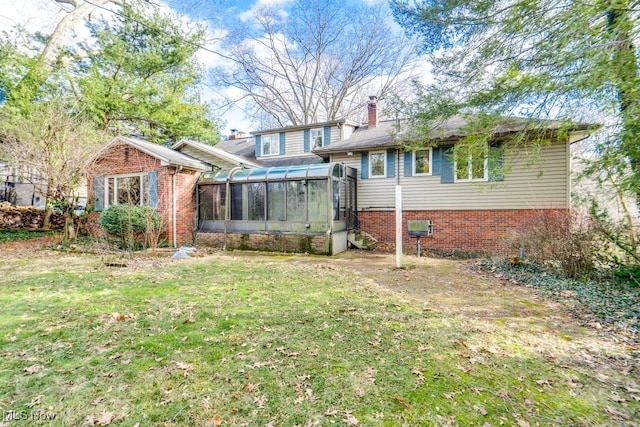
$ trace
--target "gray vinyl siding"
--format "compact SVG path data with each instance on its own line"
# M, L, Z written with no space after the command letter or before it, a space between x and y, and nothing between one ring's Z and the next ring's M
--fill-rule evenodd
M478 210L511 209L564 208L569 207L569 152L567 144L556 144L542 149L539 163L528 169L521 160L516 165L513 158L504 159L507 165L512 164L514 168L506 174L503 182L458 182L450 184L442 184L440 176L404 176L404 162L400 161L396 166L402 188L403 210ZM358 180L358 208L363 210L394 209L396 178L370 178ZM354 152L351 157L344 154L332 155L331 161L342 162L347 165L360 170L360 153Z
M288 132L285 135L285 156L295 156L304 154L303 145L303 130L298 130L300 131Z
M275 158L291 156L297 156L305 154L304 149L304 130L295 130L297 131L286 132L285 137L285 153L280 153L279 155L269 156L261 156L257 158ZM342 134L341 129L336 126L331 126L331 139L330 144L333 144L341 140ZM317 127L311 127L314 129Z

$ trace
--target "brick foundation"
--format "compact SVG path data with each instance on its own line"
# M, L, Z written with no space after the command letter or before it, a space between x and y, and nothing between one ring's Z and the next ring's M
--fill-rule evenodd
M403 211L403 251L408 253L415 252L416 246L416 240L407 234L406 220L433 220L433 237L421 237L421 246L423 250L449 251L473 253L502 254L510 253L507 240L510 234L530 223L541 214L540 210L477 210L461 211L457 210L427 211ZM358 217L361 230L371 235L383 243L390 243L392 248L395 244L395 211L359 211ZM541 211L549 212L567 212L562 209L549 209Z
M228 233L226 237L226 245L227 249L258 250L280 252L307 253L325 255L329 255L331 251L330 239L325 235L296 235L274 234L242 234ZM208 246L218 248L224 247L225 237L224 233L196 233L196 244L199 246Z

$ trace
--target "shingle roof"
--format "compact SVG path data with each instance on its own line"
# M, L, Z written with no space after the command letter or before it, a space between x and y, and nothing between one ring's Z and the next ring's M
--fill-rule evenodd
M310 153L296 156L277 157L271 158L261 158L260 161L265 167L285 166L300 165L309 165L314 164L323 163L323 158L317 155Z
M252 161L256 161L255 152L255 140L252 136L251 138L232 139L221 141L215 146L225 151L248 159Z
M172 148L131 137L118 136L101 148L94 158L95 159L99 158L102 153L111 147L118 144L127 144L161 161L164 165L175 166L181 166L189 169L198 170L210 170L211 166L192 157L174 150Z
M376 127L371 128L367 125L359 127L349 138L324 147L314 149L313 152L321 156L326 154L350 151L357 151L380 148L395 147L403 140L408 141L412 140L408 122L402 121L388 120L390 121L380 121ZM539 130L546 130L555 131L564 126L564 122L548 120L536 120L513 117L503 117L493 131L493 136L498 137L522 131L528 128ZM453 141L466 137L469 133L468 128L472 121L472 116L455 116L433 127L429 137L434 141ZM571 130L585 130L594 126L593 124L577 123L572 126Z
M171 146L175 150L179 150L186 145L190 146L199 151L224 160L228 162L243 165L250 167L257 167L260 165L255 160L255 155L252 159L236 154L232 153L218 146L213 146L189 140L182 140ZM206 161L206 157L201 160Z

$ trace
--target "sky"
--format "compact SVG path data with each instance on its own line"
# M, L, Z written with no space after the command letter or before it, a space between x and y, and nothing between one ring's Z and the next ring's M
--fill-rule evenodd
M205 22L209 32L209 39L218 40L224 35L223 24L235 20L245 21L251 18L253 12L259 7L268 5L282 8L282 13L286 13L285 8L292 5L297 0L154 0L153 4L162 5L183 16L184 21L194 20ZM65 10L70 10L71 6L52 0L0 0L0 31L8 31L15 26L19 26L31 31L39 31L45 34L52 32L57 24L66 14ZM241 109L232 107L219 116L226 122L222 129L222 135L228 135L233 128L247 132L256 130L250 120L246 119ZM198 54L198 60L208 68L221 61L221 57L201 49ZM216 94L211 88L205 85L203 89L203 99L207 100L217 96L234 96L233 88L228 89L226 93ZM369 5L388 3L387 0L336 0L336 8L344 1ZM76 30L75 39L81 39L88 35L82 23ZM220 46L213 40L205 46L209 49L220 51Z

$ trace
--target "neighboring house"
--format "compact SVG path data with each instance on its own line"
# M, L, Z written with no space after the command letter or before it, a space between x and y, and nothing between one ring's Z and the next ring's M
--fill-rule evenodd
M407 222L420 220L431 224L433 233L422 247L444 251L505 253L508 234L525 225L541 212L568 211L570 202L570 143L587 136L589 125L575 125L565 139L559 140L559 122L544 122L545 137L551 136L552 143L541 148L535 167L529 168L533 154L501 150L503 142L532 122L524 119L508 118L493 134L482 156L470 156L466 162L457 164L451 156L452 148L465 138L466 121L458 117L451 119L434 132L428 146L406 151L398 141L404 135L402 122L378 121L377 101L373 96L368 105L368 124L362 125L343 120L252 132L253 137L233 137L213 147L191 141L180 141L171 148L129 138L116 138L97 155L100 173L95 182L97 208L119 201L119 185L137 185L142 195L133 202L155 204L165 219L171 242L208 244L228 248L264 249L335 254L347 248L347 240L355 230L364 232L383 242L395 243L395 187L402 187L402 237L407 252L415 242L408 233ZM512 165L506 174L502 164Z
M31 206L42 209L46 206L46 180L36 173L24 172L3 162L0 162L0 202L7 202L17 206Z

